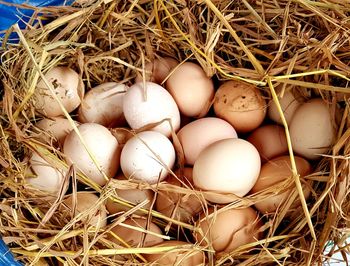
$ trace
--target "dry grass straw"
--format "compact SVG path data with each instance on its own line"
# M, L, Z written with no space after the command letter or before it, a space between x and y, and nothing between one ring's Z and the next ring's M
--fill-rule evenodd
M146 263L143 254L169 250L184 247L147 248L116 244L106 239L111 227L97 230L85 225L81 221L85 213L70 220L64 220L55 206L62 200L63 195L53 204L50 195L28 189L24 184L24 170L26 166L26 155L32 150L48 155L57 167L69 169L59 149L48 143L42 143L33 138L35 122L40 118L32 106L37 80L50 68L57 65L67 65L78 71L88 89L103 82L112 81L130 84L138 71L144 74L144 64L159 56L172 56L180 61L195 60L203 67L209 76L214 76L217 81L232 79L242 80L259 86L267 98L278 103L280 95L276 95L275 88L280 85L284 91L292 88L305 97L319 96L332 105L334 118L337 123L337 138L330 153L315 165L315 173L301 181L297 173L290 141L289 145L293 176L281 185L242 199L234 197L234 202L224 208L241 208L293 186L297 188L276 214L262 216L266 235L263 239L239 248L219 258L215 259L209 246L190 245L189 249L202 249L206 252L209 265L305 265L320 264L328 256L323 255L323 250L328 241L335 243L333 251L344 254L349 247L342 245L349 234L349 156L350 152L349 105L347 101L338 104L337 99L346 97L350 76L350 20L350 2L329 0L318 1L300 0L229 1L225 0L181 1L148 0L132 1L106 1L92 2L89 6L58 7L37 9L35 15L40 12L44 19L36 23L30 20L19 44L9 45L4 40L1 69L2 93L1 109L0 184L0 232L4 239L21 260L29 265L53 265L58 261L67 265L136 265ZM198 230L192 222L181 222L156 212L143 209L145 203L135 206L117 197L113 188L150 188L156 191L174 191L188 196L192 194L203 200L203 195L187 187L179 188L162 183L153 186L120 180L112 180L104 189L71 168L73 184L78 180L100 194L100 203L111 197L117 202L128 207L129 211L116 216L112 224L121 223L129 216L137 216L140 211L146 214L169 232L165 238L191 238L191 231ZM309 184L312 192L311 198L306 202L301 191L301 182ZM303 206L296 209L290 207L294 199L300 197ZM283 119L287 136L289 136L287 122ZM204 201L203 210L208 207Z

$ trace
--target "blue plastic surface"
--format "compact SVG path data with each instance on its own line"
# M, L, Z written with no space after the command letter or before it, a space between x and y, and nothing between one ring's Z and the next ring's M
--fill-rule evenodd
M9 250L7 246L5 244L1 238L0 240L0 265L3 266L22 266L22 264L21 264L15 260L12 254Z

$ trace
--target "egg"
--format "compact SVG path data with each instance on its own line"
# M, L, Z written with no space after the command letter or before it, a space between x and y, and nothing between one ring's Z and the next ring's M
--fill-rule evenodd
M99 199L100 198L91 192L77 192L79 193L69 195L64 199L60 211L67 215L73 219L79 215L84 215L82 222L95 227L99 227L104 228L107 224L107 214L106 209L104 204L100 204L97 206Z
M164 240L160 237L159 237L154 234L162 235L162 231L156 224L152 222L148 222L148 220L144 218L129 218L117 225L112 228L111 231L112 232L121 239L128 244L133 247L148 247L156 245L162 243ZM120 245L123 241L120 241L111 234L108 238L109 240L114 242ZM143 243L143 235L145 235Z
M295 112L298 108L303 100L302 101L302 97L301 97L294 95L292 91L288 90L286 90L281 98L281 96L280 96L278 100L286 120L287 124L289 125ZM273 121L277 123L282 124L282 121L280 115L278 111L277 106L273 100L271 100L269 104L268 113L268 117ZM282 90L282 87L278 87L276 90L277 95L280 95Z
M159 132L151 131L146 131L139 133L127 141L122 150L120 162L123 173L128 179L140 180L152 184L164 180L168 173L168 169L172 168L175 162L175 150L169 139Z
M238 132L246 133L251 131L258 127L264 120L266 113L266 103L260 91L253 85L244 82L231 80L224 83L220 86L215 95L214 104L214 109L216 116L225 120L231 124L235 129Z
M173 265L190 266L194 266L205 265L205 255L203 251L201 251L194 247L189 243L181 241L173 240L169 240L155 246L155 247L173 247L175 248L169 251L151 254L145 254L143 255L147 261L152 263L155 262L159 265Z
M261 224L257 213L253 208L249 207L248 208L236 209L229 209L222 211L215 212L213 208L209 209L208 213L202 213L199 220L196 224L197 228L201 229L203 233L195 232L194 235L196 241L200 243L202 246L211 245L214 250L218 253L228 253L244 245L257 241L260 237L260 230Z
M280 126L276 125L266 125L260 127L253 131L247 139L250 143L254 145L258 151L263 162L267 161L273 158L288 153L288 148L287 141L284 128Z
M123 112L123 101L124 95L127 89L127 86L123 84L119 84L115 82L107 82L95 87L88 91L83 99L81 104L78 110L78 120L83 123L97 123L102 125L106 127L113 127L122 126L125 124L125 120Z
M188 222L198 213L202 210L202 205L201 201L197 196L193 194L189 195L172 192L164 190L158 190L157 198L156 200L155 207L157 211L169 217L173 217L177 220L181 221ZM192 180L192 168L184 168L184 175L185 177L182 181L189 189L193 187ZM166 183L169 184L180 187L183 186L180 180L173 176L169 176L166 180ZM175 212L173 216L173 212Z
M162 57L155 59L151 62L146 63L145 68L146 75L145 78L146 81L150 81L158 84L162 84L169 75L174 68L178 65L178 61L172 58L168 57L160 58ZM137 73L136 77L135 82L142 82L143 80L142 73Z
M58 143L60 147L61 146L62 146L66 137L73 129L71 122L67 119L62 117L56 117L52 118L45 118L41 120L35 124L36 127L41 129L42 131L38 137L40 140L46 143L51 144L53 139L53 143ZM78 126L79 124L78 122L74 121L75 125Z
M211 144L219 140L230 138L237 138L237 134L235 130L229 123L222 119L213 117L206 117L194 121L190 123L185 126L179 131L177 135L180 142L182 146L185 158L185 162L189 165L193 165L198 157L201 151Z
M79 126L78 129L88 148L91 152L96 160L100 168L106 176L108 178L114 177L119 167L120 149L116 138L112 135L108 129L101 125L93 123L87 123ZM100 185L106 184L107 180L97 167L75 131L72 131L66 138L63 147L63 151L67 158L68 162L72 163L90 179Z
M122 199L135 205L137 205L147 200L149 200L147 204L143 205L142 209L150 209L154 195L153 191L149 189L115 189L115 191L118 197ZM111 214L116 214L116 213L128 211L130 208L114 201L112 199L108 199L106 203L106 207L110 215Z
M193 167L193 182L196 187L206 191L211 191L227 193L232 193L240 197L246 195L254 185L259 175L261 162L259 154L255 147L246 140L235 138L216 141L201 152ZM230 198L225 202L225 199L215 198L206 198L214 203L230 203Z
M202 68L198 65L194 63L190 62L185 62L176 68L170 76L166 82L166 87L170 93L174 98L178 106L181 113L186 116L191 117L201 117L205 116L208 112L211 105L212 100L214 96L214 85L212 80L206 74Z
M268 188L280 182L284 181L288 178L291 178L293 174L291 168L290 156L280 156L264 164L261 169L259 177L257 181L252 189L250 193L256 193ZM295 186L292 188L287 190L287 191L279 193L275 192L276 195L269 197L256 203L255 206L261 213L270 213L276 211L277 208L286 201L293 190L297 190ZM295 156L295 161L298 172L301 178L311 173L312 169L310 163L301 157ZM304 197L306 198L310 195L310 190L304 187ZM293 206L300 204L299 198Z
M331 114L328 105L321 99L313 99L301 105L297 110L294 115L290 125L290 133L293 150L298 154L308 159L316 159L320 158L321 154L325 154L329 152L335 137L335 131L333 127Z
M65 178L66 172L63 170L53 166L54 164L52 160L47 156L44 157L35 152L33 152L30 157L29 162L29 167L26 172L25 182L32 187L37 189L43 191L57 195L60 191L63 185Z
M73 111L80 105L81 101L80 96L84 94L84 86L78 74L73 70L71 68L58 66L60 67L55 67L50 70L44 75L47 80L53 87L55 93L68 113ZM48 117L54 117L59 116L64 114L59 104L55 99L52 94L50 90L46 85L43 80L39 80L37 84L34 97L36 98L34 103L36 110L42 113Z
M180 126L180 114L177 106L171 95L160 85L150 82L146 82L146 87L143 89L143 83L137 83L130 87L124 96L123 105L123 111L127 122L132 129L138 129L152 123L160 122L165 119L169 119L172 126L172 130L168 121L166 121L156 126L152 130L159 132L169 137L173 129L176 132Z

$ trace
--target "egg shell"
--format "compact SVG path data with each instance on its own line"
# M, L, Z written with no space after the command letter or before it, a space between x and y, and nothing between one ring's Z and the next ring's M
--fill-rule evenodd
M138 129L152 123L160 122L164 119L170 119L172 127L175 132L180 128L180 114L177 106L171 95L160 85L150 82L146 82L146 86L144 90L143 83L137 83L130 87L124 96L123 105L123 111L127 122L132 129ZM168 121L164 121L164 122L151 129L170 137L171 132L171 128Z
M276 125L266 125L260 127L253 131L247 139L250 143L254 145L258 151L263 162L264 162L273 158L287 153L288 151L287 138L286 140L285 130L283 127Z
M55 117L53 118L45 118L36 123L35 126L43 131L39 136L39 139L47 143L52 143L52 137L55 144L56 142L61 146L62 146L66 137L73 129L71 122L67 119L62 117ZM75 125L78 126L79 124L78 122L74 121Z
M177 135L182 146L185 157L185 162L189 165L193 165L201 152L208 146L213 143L219 140L230 138L237 138L237 134L235 130L229 123L222 119L213 117L206 117L194 121L190 123L185 126L179 131Z
M25 182L31 186L42 191L49 192L49 193L58 194L60 191L64 181L66 173L64 170L54 167L52 162L50 161L49 157L44 157L35 152L33 152L29 160L29 168L26 174Z
M127 201L135 205L137 205L145 201L146 200L150 201L141 208L145 209L149 209L151 206L154 195L153 191L148 189L115 189L116 193L118 197ZM124 212L129 210L130 208L116 202L111 199L108 199L106 203L106 207L110 215L111 214L115 214L119 212Z
M155 59L151 62L146 63L145 68L145 79L146 81L150 81L158 84L162 84L169 75L174 68L178 65L178 61L172 58L168 57L160 58L162 57ZM134 83L143 81L142 73L138 72Z
M110 132L108 129L101 125L93 123L87 123L79 126L78 129L88 148L92 153L100 168L105 174L109 178L113 177L116 173L119 167L120 152L120 148L116 139ZM68 161L73 164L88 177L99 185L104 185L107 181L97 167L82 143L79 138L76 132L72 131L66 138L63 147L63 151L66 156Z
M195 163L193 169L193 181L196 187L204 190L228 193L232 193L240 197L246 195L254 185L258 177L260 170L260 157L258 152L254 146L247 141L242 139L232 138L215 142L202 151ZM215 198L209 200L215 202ZM223 203L221 198L219 203Z
M63 206L59 207L61 212L66 212L66 215L69 215L69 217L74 217L83 213L86 213L86 216L82 219L83 223L86 223L91 226L103 228L107 225L107 214L106 209L104 204L102 203L97 206L99 199L100 198L91 192L77 192L75 195L73 194L67 196L63 201Z
M294 115L290 125L290 133L293 150L298 154L308 159L316 159L320 158L321 154L326 154L330 149L335 137L335 130L333 129L332 118L327 104L321 99L312 99L299 107Z
M164 180L168 173L167 168L171 169L175 162L175 150L170 140L160 133L153 131L146 131L139 133L127 141L123 148L121 155L121 168L125 176L129 179L144 181L150 184L157 183L158 179L161 181Z
M215 95L214 102L214 109L216 116L225 120L233 126L237 132L241 132L245 133L253 130L259 126L264 120L266 113L266 103L259 90L253 85L244 82L231 80L224 83L220 86Z
M143 255L148 262L155 262L159 265L175 265L190 266L194 266L205 265L205 256L204 252L197 249L193 247L189 247L185 249L183 247L191 245L191 244L186 242L173 240L169 240L155 246L156 247L178 247L180 248L161 253L149 254L145 254Z
M243 245L257 241L255 239L260 239L260 234L259 229L261 225L258 219L259 218L256 211L253 208L249 207L248 208L238 209L229 209L220 212L214 213L213 207L209 209L208 214L202 213L196 225L196 226L202 230L203 235L197 232L193 234L197 242L201 243L202 246L206 246L210 243L215 251L218 253L228 253ZM206 243L208 239L209 243Z
M171 218L174 211L175 211L174 218L177 220L187 222L191 220L194 216L202 210L202 204L200 199L195 194L187 195L174 192L158 190L157 198L156 200L155 207L157 211ZM180 180L173 176L169 176L166 180L166 183L169 184L181 187L185 185L189 188L193 188L192 177L192 168L184 168L184 175L186 177L182 180L183 184L180 181Z
M81 101L80 95L84 95L84 86L78 74L73 69L66 67L62 67L58 66L60 67L55 67L50 70L44 75L47 80L52 86L56 94L64 107L68 113L73 111L80 105ZM42 113L48 117L54 117L59 116L64 114L60 107L58 102L54 98L51 92L42 79L38 81L36 88L35 95L35 100L34 104L37 110Z
M291 90L286 90L283 95L283 96L278 98L279 102L287 123L289 126L295 112L301 104L303 100L301 96L295 96ZM268 111L268 117L273 121L279 124L282 124L282 121L280 115L278 111L277 106L273 100L271 100L269 104ZM276 90L276 94L280 96L282 91L282 87L278 87Z
M123 84L119 84L115 82L108 82L93 88L86 93L78 110L78 118L80 122L85 123L97 123L107 127L113 127L122 126L126 123L123 112L123 99L126 91L128 87Z
M250 194L259 192L287 179L287 178L291 178L293 174L291 168L290 156L280 156L264 164L261 169L259 177L257 181L251 191ZM270 213L276 211L278 207L286 201L291 193L296 190L296 186L284 192L274 195L266 199L260 201L255 204L255 207L262 213ZM301 178L311 173L312 169L310 163L303 158L296 156L294 156L295 161L298 173ZM307 199L311 191L305 187L303 189L304 193L304 197ZM292 207L300 205L299 198Z
M166 82L166 88L174 98L182 114L189 117L201 117L205 116L208 112L214 95L214 85L212 80L206 74L202 68L198 65L194 63L190 62L185 62L176 68L170 76Z
M126 227L120 224L117 225L112 228L111 231L132 247L148 247L156 245L162 243L164 240L161 238L149 233L144 233L147 227L147 232L151 232L159 235L163 235L161 230L154 222L149 222L149 226L147 225L148 223L147 219L141 218L129 218L122 222L129 227ZM118 244L121 244L116 238L111 235L108 238L108 239ZM146 234L144 239L143 246L142 243L142 239L144 234Z

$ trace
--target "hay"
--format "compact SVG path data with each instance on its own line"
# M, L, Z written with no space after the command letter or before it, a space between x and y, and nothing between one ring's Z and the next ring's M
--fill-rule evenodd
M263 239L239 248L216 260L209 246L190 245L192 249L202 249L206 252L209 265L305 265L320 264L326 257L322 251L329 240L336 244L332 252L345 253L349 246L342 247L344 240L349 234L349 155L350 151L349 102L337 103L337 97L345 99L350 79L350 21L350 2L327 0L320 1L298 0L231 1L225 0L182 1L147 0L133 1L109 1L105 0L71 7L37 8L34 17L40 12L42 18L34 24L32 20L20 36L21 40L19 44L8 45L3 41L1 75L2 86L1 118L0 175L0 233L18 258L29 265L41 265L67 262L67 265L135 265L145 263L142 254L184 247L134 248L124 245L120 246L107 240L110 228L93 230L79 222L83 217L70 220L62 220L62 214L54 208L63 195L53 204L49 196L26 188L23 181L28 151L50 154L58 167L68 169L60 151L50 145L41 143L33 138L34 124L38 118L33 106L35 85L40 77L53 66L64 65L74 68L82 77L87 88L109 81L131 84L137 72L144 74L144 64L159 56L170 56L182 61L197 61L216 82L231 79L241 80L258 85L267 98L279 101L274 89L280 85L285 89L292 87L307 98L317 95L333 105L334 121L338 121L337 139L331 152L315 165L315 173L305 178L312 188L312 197L306 202L303 196L295 166L292 162L294 176L279 188L275 188L241 199L237 198L224 208L235 208L253 205L257 201L289 186L296 186L299 192L292 195L290 201L285 202L274 216L263 216L266 234ZM73 176L70 181L80 181L87 187L100 193L101 202L110 197L121 204L129 207L130 211L114 217L114 223L122 223L123 219L140 211L148 214L148 218L156 222L173 238L192 238L189 232L198 230L191 222L185 223L153 211L142 209L145 203L135 206L117 197L113 188L150 188L155 191L174 191L186 195L196 194L203 202L203 210L208 209L202 195L188 187L179 188L161 183L154 186L121 180L112 180L104 189L71 169ZM297 209L290 208L293 199L301 197L303 205ZM288 137L291 161L294 157ZM5 39L9 37L10 32L19 30L15 27L10 29ZM288 124L282 119L288 136Z

